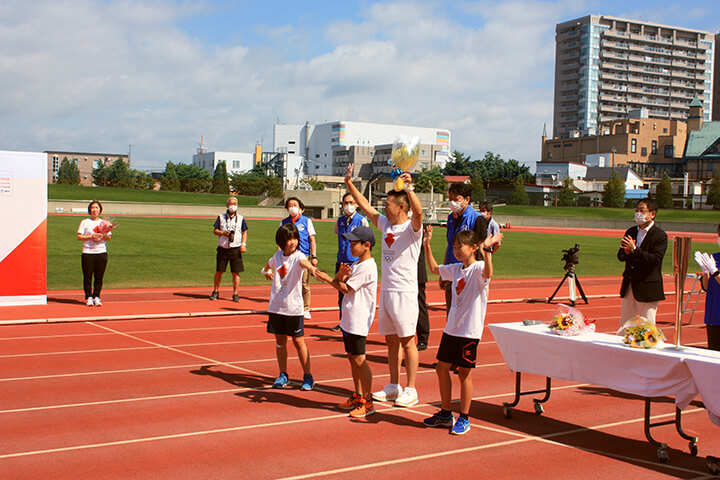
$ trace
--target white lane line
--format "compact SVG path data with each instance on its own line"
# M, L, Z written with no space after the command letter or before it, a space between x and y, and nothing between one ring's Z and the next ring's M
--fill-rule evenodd
M86 324L91 325L96 327L144 343L177 353L199 359L214 365L222 365L245 372L264 377L268 377L265 374L244 368L224 362L220 362L210 358L188 352L147 340L122 332L110 328L104 325L89 322Z
M58 409L91 406L100 406L108 404L134 402L154 400L161 400L171 398L181 398L186 396L190 397L194 396L263 389L271 387L270 386L259 386L255 388L241 389L237 388L224 390L218 390L197 392L130 398L68 404L64 404L30 407L4 410L0 410L0 414L4 414L35 411ZM323 384L321 385L352 381L351 377L345 378L327 379L317 383ZM504 362L495 364L487 364L479 365L475 368L483 368L505 366ZM576 388L580 385L569 385L571 386L554 387L554 389ZM389 377L389 374L379 374L374 376L375 379ZM323 390L319 386L315 389L336 396L336 393ZM422 374L434 373L434 370L423 370L417 373ZM502 394L484 398L505 397L513 394ZM199 364L195 365L189 365L184 367L198 367L207 366L204 364ZM166 368L181 368L179 367L163 367ZM115 372L106 372L109 373L117 373Z
M475 452L487 449L535 441L568 448L576 449L624 460L636 461L653 466L666 468L705 476L704 472L656 462L594 450L550 440L555 437L589 431L595 431L644 421L644 418L640 418L589 427L584 427L561 432L537 436L532 436L511 431L473 424L477 428L519 437L515 439L459 449L449 450L397 459L364 464L288 477L284 477L279 480L298 480L346 473L421 461L448 456ZM659 415L651 417L652 421L676 415L672 413ZM691 413L705 411L702 409L692 409L683 413ZM413 413L421 414L423 413L412 410Z

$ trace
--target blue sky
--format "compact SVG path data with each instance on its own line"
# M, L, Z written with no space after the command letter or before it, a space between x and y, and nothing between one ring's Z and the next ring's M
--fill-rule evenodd
M54 150L125 153L131 143L135 168L161 170L167 161L189 163L202 134L211 150L249 152L261 138L266 150L271 148L273 123L299 123L347 120L446 128L453 132L452 147L478 158L488 150L533 166L539 155L543 123L551 130L554 62L554 24L589 14L603 14L717 32L720 28L720 1L553 1L517 0L509 2L416 0L396 1L216 1L4 0L0 10L0 149L33 151Z

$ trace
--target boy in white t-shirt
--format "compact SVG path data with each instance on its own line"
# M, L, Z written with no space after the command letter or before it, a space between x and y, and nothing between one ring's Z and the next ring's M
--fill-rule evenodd
M406 172L401 176L406 186L406 191L389 191L384 205L385 215L381 215L368 201L352 182L353 164L349 164L345 181L348 190L372 224L379 228L382 238L381 268L382 278L378 303L379 310L378 315L379 333L385 336L387 346L390 381L382 390L373 393L373 399L379 401L395 401L394 406L409 407L418 403L418 397L415 385L419 363L419 359L415 338L418 315L418 293L417 270L418 259L422 245L422 206L414 190L410 174ZM408 387L404 388L399 384L400 369L404 352ZM410 210L413 217L407 216Z
M461 435L467 433L471 427L468 416L473 394L473 385L470 373L475 366L477 347L482 334L487 304L487 288L493 272L492 259L492 248L502 240L502 234L493 235L489 234L483 242L479 242L477 235L473 230L461 231L454 237L453 250L454 257L463 262L438 266L431 249L432 227L428 226L423 242L429 270L433 273L440 274L441 280L452 282L452 304L437 355L438 363L436 369L441 397L441 410L422 422L428 427L451 427L450 434ZM460 414L455 422L452 413L452 386L450 371L453 366L457 366L461 389L460 404Z
M302 295L302 278L305 268L315 276L316 269L302 252L298 249L299 235L297 227L292 222L279 227L276 233L276 243L279 249L268 261L262 272L266 278L273 281L268 308L269 318L266 331L275 335L277 360L280 372L272 388L283 388L288 384L287 363L287 338L291 337L304 373L301 390L312 390L314 383L310 368L310 356L304 340L304 305Z
M344 295L342 300L340 328L343 334L344 345L350 364L355 390L348 400L340 404L339 409L348 410L351 417L364 417L375 413L372 398L372 373L366 358L366 339L374 318L377 292L377 266L371 255L371 250L375 243L375 235L368 226L358 226L353 231L342 234L344 238L350 241L351 254L359 259L351 265L341 263L334 278L321 271L317 271L316 278L329 283Z

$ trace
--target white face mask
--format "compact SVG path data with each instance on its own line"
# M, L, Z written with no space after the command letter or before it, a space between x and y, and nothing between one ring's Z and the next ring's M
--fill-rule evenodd
M237 205L231 205L226 209L231 213L235 213L237 210Z
M353 205L347 204L349 205L344 205L343 208L344 213L348 216L350 216L355 213L357 207L354 205Z
M449 207L452 212L456 214L461 212L462 210L463 212L464 207L460 201L452 201L452 200L448 202Z
M295 206L293 206L288 208L288 212L291 217L295 217L299 215L300 213L300 208Z
M635 212L634 217L637 224L639 225L643 224L647 222L647 217L646 219L647 214L640 212Z

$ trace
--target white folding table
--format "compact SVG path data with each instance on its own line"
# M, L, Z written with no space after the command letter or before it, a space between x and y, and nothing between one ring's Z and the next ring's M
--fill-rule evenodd
M658 456L661 461L668 461L666 444L655 441L650 434L651 429L660 425L675 424L677 432L689 442L690 454L697 455L697 438L686 434L681 428L681 412L697 395L701 396L712 420L720 426L720 352L683 346L678 350L668 344L652 349L642 349L632 348L624 344L619 336L592 332L577 336L563 336L555 334L545 325L525 325L521 322L488 325L510 370L516 373L515 401L511 403L503 403L503 413L510 419L510 409L518 404L521 395L545 393L545 398L533 399L536 413L540 414L544 411L541 404L549 400L551 388L551 378L598 385L625 393L637 395L645 398L645 433L649 442L658 447ZM650 408L652 397L674 397L676 406L676 420L650 424ZM546 389L521 392L521 373L527 373L546 376Z

